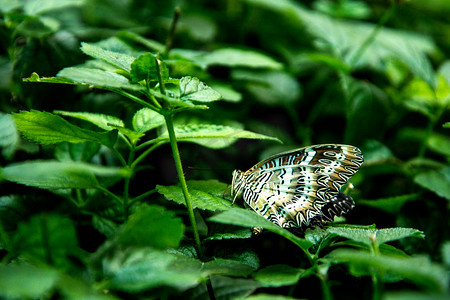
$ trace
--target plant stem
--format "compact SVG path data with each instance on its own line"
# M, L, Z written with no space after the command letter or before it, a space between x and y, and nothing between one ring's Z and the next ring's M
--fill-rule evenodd
M181 12L180 8L178 6L174 8L174 13L171 25L167 39L166 44L166 46L164 52L163 51L162 56L166 58L168 55L168 54L172 48L175 34L175 30L180 16Z
M374 41L379 32L386 23L390 18L394 12L396 8L396 3L395 1L391 1L391 5L389 9L382 17L376 26L369 35L355 52L353 56L350 58L349 62L349 66L353 69L357 62L367 49L370 44Z
M324 275L320 274L318 274L318 276L320 280L323 296L323 299L326 300L332 300L333 298L329 287L326 279Z
M193 209L186 181L184 175L181 161L176 139L173 122L172 115L170 112L164 115L169 136L176 169L177 171L180 183L183 193L188 211L190 221L192 228L197 249L200 260L203 258L203 252L198 231Z

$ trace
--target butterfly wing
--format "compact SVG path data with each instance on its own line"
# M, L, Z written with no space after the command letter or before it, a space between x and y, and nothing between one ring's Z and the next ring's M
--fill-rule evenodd
M307 147L273 156L257 164L243 174L244 183L243 188L243 197L245 201L253 210L282 227L298 227L310 225L311 221L324 220L331 220L334 216L348 211L352 206L353 201L348 197L339 196L340 189L359 168L363 161L362 152L353 146L328 144Z

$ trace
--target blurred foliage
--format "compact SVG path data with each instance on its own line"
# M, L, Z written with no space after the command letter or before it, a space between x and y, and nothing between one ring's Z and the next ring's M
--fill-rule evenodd
M450 2L446 0L421 1L295 0L148 1L138 0L0 0L0 167L0 296L7 299L141 299L158 298L215 299L333 299L449 299L450 241L449 223L450 179L450 21ZM282 229L250 211L231 205L227 190L233 168L245 170L269 155L313 144L323 143L352 144L362 149L366 161L346 190L357 204L342 223L295 233ZM186 199L173 161L180 157L196 216L185 209ZM179 142L180 155L171 154L169 143L173 143L167 116L173 117L173 128ZM252 236L249 227L265 228L259 236ZM201 236L201 249L196 246L196 232Z

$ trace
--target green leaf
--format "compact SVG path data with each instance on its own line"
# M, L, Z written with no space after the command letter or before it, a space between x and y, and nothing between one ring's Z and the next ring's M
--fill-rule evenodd
M228 201L222 198L223 193L226 189L227 185L216 180L206 180L204 181L189 181L187 182L193 208L215 211L216 210L226 210L231 207L231 203ZM167 186L157 185L156 190L170 200L185 205L185 202L181 187L178 185Z
M298 298L295 298L287 296L280 295L268 294L260 293L262 294L254 294L244 298L238 298L237 300L279 300L298 300Z
M450 295L448 293L446 294L438 294L431 291L428 293L417 292L407 291L400 291L396 292L388 292L383 295L383 300L437 300L448 300Z
M44 13L62 9L67 8L78 6L82 6L84 4L84 0L64 0L60 1L56 0L53 0L42 2L38 0L33 0L24 2L23 7L25 13L29 15L39 15Z
M297 79L285 72L280 70L272 70L263 72L259 71L245 70L238 70L240 69L232 71L232 78L237 81L245 84L245 88L259 101L267 105L291 105L300 99L302 92L301 87Z
M260 284L256 281L248 279L235 278L231 278L218 275L214 276L213 274L210 278L216 299L236 299L242 297L246 297L254 292L258 288L260 287ZM184 294L183 295L185 299L209 299L209 294L205 284L202 284Z
M56 110L52 112L58 115L67 116L83 120L92 123L100 128L108 131L114 129L109 125L112 125L120 127L124 127L124 122L120 119L114 116L96 113L82 112L73 112Z
M27 260L36 264L46 264L61 268L69 268L72 264L71 257L82 258L82 252L77 243L77 239L74 225L70 219L57 215L49 215L35 215L29 221L19 223L17 231L13 238L13 249L23 257L27 258Z
M224 212L209 218L210 221L226 224L241 226L246 227L258 227L263 228L280 235L286 238L291 241L297 245L305 251L312 245L312 243L303 239L298 237L289 231L278 226L263 217L252 211L236 207L234 207Z
M350 143L357 144L368 139L381 139L383 135L386 124L385 116L386 116L388 112L387 107L388 99L384 91L371 83L355 80L348 78L350 82L349 85L349 100L346 113L347 117L345 140Z
M217 65L231 67L263 68L272 69L282 69L282 64L276 61L272 58L264 54L251 50L247 50L235 48L221 48L205 54L197 58L198 63L204 68L211 65Z
M429 149L437 153L450 157L450 137L447 135L440 134L436 133L432 133L429 138L428 141L428 145Z
M447 122L443 124L443 128L450 128L450 122Z
M246 239L251 237L252 233L250 229L241 229L233 230L229 229L227 232L223 232L215 233L211 236L210 236L204 239L207 240L215 240L234 239Z
M381 275L385 273L392 274L411 281L433 292L442 292L448 290L448 274L445 269L423 257L395 257L383 255L374 255L367 252L345 249L337 249L330 253L326 258L334 262L345 263L357 268L364 268L373 273Z
M219 149L227 147L239 139L243 138L246 139L254 139L269 140L281 142L279 139L241 129L223 125L205 124L193 124L189 125L181 125L175 126L175 133L178 141L183 142L191 142L202 145L202 146L214 149ZM164 132L158 139L169 141L169 137L167 132Z
M13 115L18 130L27 138L35 142L42 144L53 144L62 142L77 143L87 142L90 141L109 146L111 147L115 142L115 138L117 134L115 131L105 133L101 133L81 128L72 124L60 117L47 112L42 112L33 110L29 112L24 111Z
M133 82L138 82L143 80L152 81L158 81L158 73L156 64L156 60L155 56L151 53L147 53L140 56L132 63L131 68L131 78ZM165 63L161 60L160 67L162 74L162 80L164 81L169 78L169 72Z
M58 280L58 273L54 270L47 268L39 268L26 264L11 264L0 266L0 296L10 299L35 299L43 297L52 289Z
M444 264L448 267L450 267L450 241L447 241L443 243L442 248L442 259Z
M203 267L203 271L209 274L229 276L243 277L247 276L254 271L253 267L247 264L243 263L239 261L228 259L215 258L214 260L206 262Z
M21 184L47 189L78 188L97 188L101 184L106 184L119 178L126 177L131 175L128 170L122 168L106 167L77 162L38 161L32 161L8 165L1 170L0 176L7 180Z
M414 177L414 182L422 187L431 191L435 193L439 196L450 200L450 184L449 186L450 178L450 167L442 168L437 170L433 170L421 173Z
M330 233L335 234L348 239L363 243L371 247L373 243L377 243L379 245L383 244L387 242L393 241L408 237L424 238L424 233L418 230L410 228L399 228L401 227L382 229L369 229L355 228L335 227L331 227L326 230Z
M105 50L97 46L83 42L81 44L81 50L86 54L90 56L104 61L114 66L127 72L130 72L131 68L131 65L136 58L122 53Z
M103 260L103 271L108 280L108 284L111 289L135 293L162 286L168 286L183 290L196 285L202 280L204 276L200 270L201 266L200 262L194 264L189 260L184 259L180 260L177 255L149 248L129 248L124 252L120 252L109 258L108 257Z
M11 159L13 155L17 148L19 141L19 135L13 116L9 114L0 113L0 146L2 149L2 155L7 159Z
M304 270L294 268L288 265L283 265L272 265L267 267L260 270L254 274L254 279L258 281L262 286L267 287L278 287L282 286L295 285L299 280L304 272Z
M105 71L97 69L88 68L80 67L68 67L60 71L56 76L71 80L75 84L92 86L96 88L115 89L120 88L139 91L144 89L143 87L137 84L131 84L125 77L115 73L109 71Z
M197 77L186 76L181 78L179 82L180 94L181 99L202 102L211 102L216 101L221 99L221 95L216 91L211 88L203 82L201 82Z
M91 142L80 143L74 144L65 142L58 144L55 148L55 153L54 151L55 158L59 161L82 161L87 162L99 151L101 146L99 144Z
M396 196L377 199L371 200L364 200L362 199L358 200L358 205L360 204L379 209L387 212L393 214L399 213L401 208L405 203L419 199L420 195L419 193L414 193L416 194L411 194Z
M164 117L160 114L148 108L143 108L138 111L137 111L133 117L132 124L135 131L140 133L144 133L148 131L161 126L165 124Z
M164 207L153 205L142 205L130 218L119 235L118 239L121 244L128 246L134 246L151 247L157 249L163 249L171 247L177 247L183 237L184 227L180 218L175 217L174 212L165 210Z
M402 95L404 99L404 104L409 110L416 111L433 119L435 115L440 109L448 107L450 103L450 87L447 81L441 76L439 75L435 89L425 81L418 78L412 79L402 92Z
M228 102L236 103L241 102L243 97L242 93L239 92L232 88L232 86L228 84L220 83L216 82L210 84L212 89L213 89L219 93L222 97L221 99Z

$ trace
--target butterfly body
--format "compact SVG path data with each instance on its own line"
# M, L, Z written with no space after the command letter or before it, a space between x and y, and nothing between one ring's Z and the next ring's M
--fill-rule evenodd
M340 188L359 168L363 162L362 152L357 147L345 145L326 144L306 147L283 153L270 157L260 162L245 172L237 170L233 171L233 179L230 192L235 199L242 197L249 207L259 214L283 228L290 228L305 227L313 225L319 225L349 211L354 205L353 199L340 192Z

